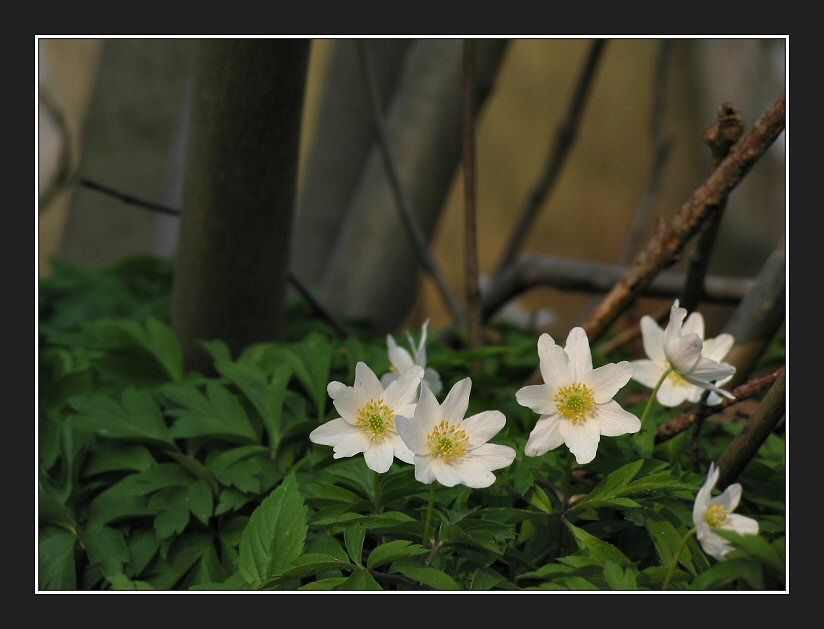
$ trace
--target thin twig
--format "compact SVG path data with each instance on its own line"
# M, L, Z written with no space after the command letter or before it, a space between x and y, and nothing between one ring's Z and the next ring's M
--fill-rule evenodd
M785 97L768 110L733 148L729 155L683 205L678 213L669 224L661 222L656 234L636 257L627 275L617 283L586 322L584 326L591 343L600 338L614 321L659 272L672 265L677 259L686 243L725 199L785 128Z
M479 283L479 270L477 232L476 189L476 148L475 144L476 82L476 41L467 38L463 45L463 157L465 212L465 255L466 297L469 322L469 349L478 349L481 345L481 295ZM480 363L474 363L475 371L481 367Z
M483 317L488 318L513 298L530 289L539 286L550 286L561 290L605 293L629 271L626 267L584 262L526 253L496 279L494 284L483 294ZM753 280L718 276L707 278L707 300L712 303L733 305L739 302L754 284ZM676 297L682 289L685 276L681 273L663 272L643 289L644 296L670 298Z
M468 326L468 316L459 299L451 288L430 248L426 237L417 219L410 199L403 186L394 160L390 151L388 135L383 115L377 81L364 40L358 40L357 50L368 93L372 118L377 134L379 146L390 185L396 198L396 203L403 223L421 267L431 276L455 319L461 325Z
M433 545L432 549L426 558L424 562L425 566L430 566L435 557L443 544L441 540L437 540Z
M782 367L770 374L754 379L731 390L736 399L729 399L725 398L721 405L706 407L686 413L659 426L656 432L655 444L661 443L676 436L695 424L701 416L706 417L716 414L727 408L757 395L775 383L779 377L783 376L786 368Z
M606 42L602 39L596 39L592 43L585 65L579 79L564 120L556 133L555 142L540 179L533 189L521 215L520 220L515 229L497 267L497 275L510 266L522 249L524 242L534 223L541 207L549 196L559 175L576 138L579 125L594 76Z
M80 177L76 183L88 188L116 198L125 203L167 215L179 217L181 213L180 210L152 202L130 194L124 193L89 179ZM349 336L349 330L319 302L313 297L308 289L292 272L288 271L288 281L302 296L318 316L325 320L343 337Z
M667 81L667 72L672 46L672 40L664 39L661 43L655 69L655 87L652 111L651 132L654 154L653 164L648 186L628 237L626 245L621 260L621 265L628 265L632 260L636 252L645 228L659 195L663 172L672 148L672 140L663 133L663 120L666 107Z
M731 443L718 462L719 472L718 487L725 487L737 479L784 415L786 410L785 403L785 394L786 390L785 375L783 371L761 402L756 412L746 423L742 431Z
M681 306L690 311L695 310L704 296L704 280L726 205L726 199L724 199L702 227L689 263L686 280L681 299ZM717 120L705 133L704 140L711 148L714 170L728 154L733 145L739 140L744 130L744 123L742 114L729 103L724 102L719 109Z

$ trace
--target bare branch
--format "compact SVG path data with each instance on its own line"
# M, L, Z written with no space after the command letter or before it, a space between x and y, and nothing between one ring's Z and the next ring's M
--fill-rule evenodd
M524 242L536 219L541 207L549 196L576 138L583 111L606 40L596 39L592 44L584 67L579 79L564 121L558 129L554 146L545 166L542 176L533 189L516 228L499 263L496 275L498 275L511 265L522 249Z
M704 294L704 279L726 204L725 199L704 224L699 235L692 255L687 273L687 277L681 299L681 306L691 311L696 309ZM717 120L705 133L704 139L711 149L713 157L713 169L717 168L744 132L744 123L742 114L729 103L725 102L719 109Z
M536 286L551 286L562 290L605 293L629 271L625 267L583 262L534 254L528 254L522 256L500 276L485 294L483 302L483 315L487 319L511 299ZM715 276L707 278L707 300L713 303L726 304L737 304L754 284L754 280ZM671 298L678 295L684 283L684 273L663 272L642 290L645 296Z
M725 487L737 479L785 413L785 375L783 371L761 402L757 411L746 423L741 433L734 439L720 459L718 465L720 472L718 482L719 487Z
M660 271L672 265L677 259L686 243L727 197L754 164L765 152L783 130L785 125L785 99L783 97L768 110L733 148L728 157L724 159L703 184L695 191L668 225L662 221L656 234L636 257L627 275L617 283L586 322L584 326L591 343L599 339L620 314Z
M79 178L78 183L83 186L118 199L125 203L171 216L180 216L180 210L152 202L130 194L124 193L87 178ZM289 282L301 295L319 317L325 320L343 337L349 336L349 331L332 313L325 309L321 303L315 299L308 289L297 277L293 272L289 271L287 278Z
M718 413L723 410L755 396L774 384L785 372L785 368L781 367L773 373L754 379L731 390L736 399L729 399L725 398L721 405L710 407L702 406L697 409L684 414L659 426L656 433L655 444L661 443L670 439L685 431L702 419Z
M475 59L476 53L474 40L466 39L463 48L463 91L464 95L463 110L463 160L465 204L465 255L466 295L469 324L469 349L478 349L481 344L481 297L479 281L476 198L476 157L475 124L476 105L475 100L476 80Z
M436 259L430 250L428 242L412 208L411 200L403 187L389 147L388 135L384 121L377 83L367 49L363 41L359 39L357 49L369 96L371 114L378 136L378 142L390 184L395 194L398 210L421 266L432 278L456 320L462 325L467 326L468 315L446 279Z

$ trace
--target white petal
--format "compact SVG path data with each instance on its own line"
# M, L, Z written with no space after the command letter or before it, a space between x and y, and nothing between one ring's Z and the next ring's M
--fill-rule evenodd
M759 525L757 521L749 517L738 514L729 514L726 528L730 529L742 535L753 534L759 534Z
M423 368L414 365L400 372L399 377L387 387L382 396L385 403L391 410L414 402L417 394L418 388L424 372Z
M529 385L519 389L516 393L516 399L520 405L527 407L539 414L549 415L557 412L557 407L552 397L554 390L548 385Z
M398 371L391 371L381 376L380 380L381 386L385 389L393 382L398 379L399 375Z
M344 420L354 425L357 419L360 408L363 404L362 396L351 387L335 388L335 395L333 398L333 404L335 408ZM327 388L329 390L334 383L331 383Z
M571 421L563 420L560 423L559 431L570 451L575 455L576 461L580 464L584 464L593 460L595 456L600 438L600 428L596 422L588 421L581 424L573 424Z
M500 411L494 410L489 411L484 411L463 420L461 426L467 433L472 448L480 446L484 444L504 427L506 420L505 416Z
M683 336L677 336L665 337L665 354L667 359L670 363L679 373L684 374L689 373L694 368L701 357L701 353L703 346L703 342L695 333Z
M362 432L358 431L341 437L334 446L333 451L333 458L335 459L351 457L365 451L371 443L370 441Z
M471 378L467 377L457 382L449 392L440 407L440 418L455 421L459 421L463 419L468 407L471 385Z
M735 372L735 366L723 362L719 362L705 357L701 357L692 370L685 374L698 380L709 381L715 381L732 376Z
M317 444L333 446L342 439L353 434L362 435L361 431L353 425L340 418L336 418L319 426L312 431L309 436L310 441Z
M360 396L363 403L367 402L372 399L377 400L381 398L384 390L374 372L364 362L358 362L356 366L355 381L354 390Z
M442 410L434 394L429 388L422 384L418 403L415 410L415 420L422 423L422 427L428 434L442 418Z
M455 468L455 467L447 463L442 458L434 458L431 464L431 469L437 481L443 485L449 487L462 483L462 477Z
M424 381L436 396L442 391L443 387L441 379L437 371L432 368L426 368L425 370Z
M345 393L346 390L352 388L340 382L336 381L331 381L327 386L327 390L328 394L333 400L339 396Z
M707 390L712 391L727 398L734 399L733 395L710 381L717 379L712 376L719 374L727 374L723 379L724 382L728 381L730 371L727 367L735 369L724 363L714 363L722 367L705 366L700 373L705 374L697 376L693 373L683 375L684 380L694 385ZM707 359L702 358L699 360L704 361L715 362Z
M399 434L395 433L386 438L391 442L394 452L394 456L405 463L412 464L414 461L414 454L405 444Z
M662 365L666 359L664 352L664 332L652 317L646 315L641 318L640 324L644 349L647 356L654 362Z
M704 340L705 333L705 329L703 316L699 312L695 311L690 313L684 322L682 329L682 334L695 334Z
M682 326L687 314L687 310L680 307L679 300L676 298L670 311L670 317L667 325L664 331L665 337L673 335L677 336L681 335Z
M418 481L426 484L430 484L436 479L432 469L432 464L435 459L429 456L424 456L416 454L414 457L415 473L415 477Z
M595 417L588 421L596 421L600 430L600 434L604 436L619 436L625 434L638 432L642 426L639 418L633 414L625 410L615 400L610 400L609 402L597 405Z
M525 447L525 454L528 456L540 456L565 442L559 431L561 420L556 414L551 416L540 418L531 432Z
M554 391L560 388L568 386L573 383L574 374L569 362L569 358L564 350L560 346L556 345L549 334L544 333L539 338L538 343L538 347L540 370L545 383Z
M641 359L630 362L633 368L632 379L650 388L654 388L666 369L663 364L654 362L648 359Z
M672 373L662 384L658 391L656 398L661 405L669 407L674 407L679 405L685 401L689 393L688 386L684 383L673 378Z
M704 516L711 502L711 492L717 482L719 475L719 471L713 462L711 462L707 478L697 494L693 510L693 519L696 526L701 525L704 521Z
M389 470L393 461L394 455L394 448L391 440L386 439L379 443L373 441L369 448L364 451L364 458L367 466L376 472L383 473Z
M702 353L704 357L717 361L722 361L734 344L734 338L731 334L723 333L716 337L704 341L704 345Z
M733 483L726 488L719 496L712 499L710 504L722 506L727 512L731 512L735 510L739 504L742 492L742 487L740 483Z
M716 533L712 532L708 526L703 527L698 527L698 532L697 537L704 551L709 555L720 561L724 560L726 554L732 550L731 544Z
M387 335L387 343L388 355L391 363L398 371L402 371L415 364L413 359L409 352L404 348L398 346L395 340L391 335Z
M472 488L484 488L493 484L495 480L494 474L481 462L471 459L462 459L451 466L452 470L460 479L460 483Z
M427 445L427 439L430 429L424 422L417 418L397 417L395 421L398 434L406 447L414 453L422 455L429 454L429 448Z
M426 348L427 330L429 322L428 318L422 325L420 340L415 352L415 362L422 367L426 367L427 357Z
M499 469L511 465L515 458L516 452L513 448L498 444L486 443L472 451L472 461L480 461L484 467L490 470Z
M590 347L586 333L582 327L575 327L569 332L564 349L565 353L569 356L571 367L574 375L573 377L575 382L581 382L592 369L592 360Z
M618 391L628 383L632 376L633 372L633 366L627 361L623 361L618 363L611 363L603 366L591 371L583 377L582 382L592 388L594 394L595 402L601 404L611 400Z

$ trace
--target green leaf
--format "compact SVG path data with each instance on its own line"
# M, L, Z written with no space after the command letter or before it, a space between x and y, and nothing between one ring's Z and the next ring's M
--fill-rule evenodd
M775 570L783 573L785 569L784 553L781 552L766 539L759 535L742 535L732 531L719 529L715 532L722 537L726 538L738 549L766 564Z
M112 444L111 447L101 447L91 454L83 470L84 476L89 476L116 471L145 471L158 463L147 447L137 444Z
M624 591L629 590L637 590L637 585L634 568L629 567L624 570L617 563L608 560L604 565L604 577L607 583L612 590Z
M672 563L678 548L686 531L682 533L678 531L672 523L662 515L652 511L647 511L645 521L645 526L654 544L662 566L669 567ZM696 571L688 553L681 554L680 563L687 567L694 575Z
M70 404L79 414L70 418L70 425L79 430L94 433L105 438L166 444L172 443L162 414L149 393L128 387L122 394L121 403L104 396L96 396L89 398L72 398Z
M316 483L310 483L305 486L304 490L307 499L312 499L332 501L348 504L354 504L362 502L363 498L357 494L346 489L332 485Z
M219 502L215 509L215 515L219 516L230 511L234 511L239 509L249 502L253 498L232 488L221 490Z
M245 411L234 395L216 383L208 383L206 399L193 387L173 389L169 387L163 389L165 393L188 408L171 410L168 412L179 417L171 430L171 434L174 438L213 437L241 443L257 443L258 437Z
M130 559L125 568L125 575L133 578L141 574L155 556L159 547L158 541L154 530L142 530L137 532L132 531L128 542Z
M65 504L63 498L51 482L47 482L45 475L41 474L40 481L38 485L38 499L39 519L41 524L52 524L73 531L76 527L75 520L70 510Z
M496 586L506 581L504 577L493 570L488 568L479 568L474 571L470 581L470 590L483 591L487 591L491 590Z
M154 590L155 588L145 581L135 580L130 579L124 574L119 574L115 575L110 575L107 579L111 585L111 589L117 591Z
M170 376L174 382L182 382L184 373L182 350L174 333L168 326L153 318L149 318L146 322L146 335L143 341L146 347L158 360Z
M129 550L122 531L111 527L103 527L81 530L81 539L87 551L91 566L99 566L105 577L122 573L124 564L129 561Z
M223 360L217 362L216 366L219 372L237 386L254 407L260 416L269 435L269 442L271 447L276 448L280 442L282 429L281 424L283 405L287 386L292 375L291 370L285 365L280 365L276 367L270 383L265 380L264 374L249 364L237 363Z
M159 508L161 512L154 518L154 527L159 541L184 532L189 520L190 509L186 501L188 493L188 488L178 487L173 487L161 490L155 493L150 500L149 506Z
M77 586L76 575L75 552L76 537L68 531L54 527L41 527L39 532L38 559L38 568L39 588L45 590L75 590Z
M677 479L667 472L661 472L638 479L634 481L617 493L621 496L626 496L641 493L684 491L695 494L695 490L692 486Z
M307 553L302 555L296 560L290 563L282 573L276 578L295 577L299 578L318 573L333 570L350 570L354 567L347 561L342 561L338 558L333 556L319 553Z
M592 535L583 529L577 527L567 520L564 520L568 528L575 538L581 550L585 550L595 559L600 563L608 561L612 561L623 567L631 564L630 560L617 548L611 544L600 539Z
M621 492L636 475L644 465L644 460L639 460L622 466L604 478L602 482L591 491L585 499L577 503L572 507L572 511L582 508L592 508L617 504L616 498Z
M739 558L737 559L730 559L716 563L713 567L699 575L687 588L691 590L707 590L720 589L738 579L744 579L753 589L764 590L764 585L761 565L747 559Z
M460 590L462 589L454 579L443 571L431 567L408 564L393 564L393 569L398 572L414 580L429 586L437 590Z
M204 481L200 480L190 486L184 499L187 507L195 517L205 524L208 524L209 519L212 515L214 505L213 494L208 484Z
M153 574L145 580L153 587L162 590L172 589L201 558L212 543L212 534L200 533L188 533L174 539L166 560L153 564Z
M429 552L426 548L418 544L403 540L395 540L381 545L375 548L369 555L367 565L369 569L376 569L384 565L400 560L419 555L425 554Z
M356 524L347 527L344 531L344 539L349 556L356 565L361 566L361 559L366 530Z
M383 589L367 570L356 570L343 582L335 590L356 591L370 591Z
M318 590L332 590L338 588L336 587L347 581L347 577L335 577L331 578L323 579L306 584L297 588L299 590L317 591Z
M297 486L294 473L285 479L278 488L273 491L252 514L241 538L239 569L244 578L251 583L263 583L277 574L280 569L298 557L302 551L308 529L307 522L307 509Z

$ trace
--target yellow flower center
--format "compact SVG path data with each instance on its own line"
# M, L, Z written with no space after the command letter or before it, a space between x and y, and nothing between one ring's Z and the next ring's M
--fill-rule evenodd
M395 430L395 424L394 420L395 414L381 399L377 400L371 399L368 403L359 409L356 425L372 442L380 443L386 438L388 433Z
M707 510L704 517L705 520L710 526L718 528L723 527L727 521L729 511L721 505L711 505Z
M393 373L398 371L398 368L394 365L390 365L389 370L390 372L394 372Z
M594 416L596 404L594 398L594 393L587 385L581 384L573 384L573 385L559 389L554 398L554 401L558 409L559 413L574 424L578 424L585 423L587 419Z
M689 386L689 383L680 375L678 371L674 370L668 374L667 379L672 385L679 386ZM670 362L665 360L665 369L670 369L672 366Z
M468 450L470 445L469 438L465 431L457 426L446 421L441 421L427 437L427 444L433 457L444 459L447 463L454 463L454 461L463 456Z

